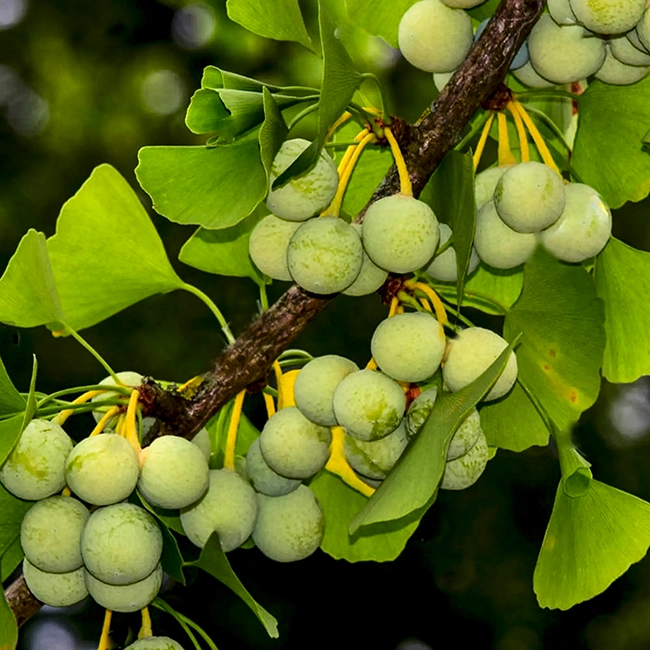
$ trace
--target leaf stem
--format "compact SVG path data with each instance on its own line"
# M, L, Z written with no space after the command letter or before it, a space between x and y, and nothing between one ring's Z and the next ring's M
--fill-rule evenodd
M94 356L114 380L116 384L120 384L120 381L116 374L110 366L96 350L79 334L73 329L66 325L66 331L70 334L88 351Z
M562 89L537 89L515 94L515 100L518 101L535 100L541 97L547 97L559 99L567 98L579 102L582 96Z
M310 114L318 110L319 106L318 103L315 103L307 107L294 116L288 125L288 132L290 132L299 122Z
M217 319L226 338L229 344L234 343L235 339L225 318L214 302L202 291L193 285L184 282L180 288L181 288L195 295L205 303L206 305L212 312Z
M364 79L369 80L374 82L379 92L381 101L381 106L382 120L385 125L390 125L392 121L391 117L387 109L388 105L387 96L383 87L382 83L376 75L372 73L365 73L361 75Z

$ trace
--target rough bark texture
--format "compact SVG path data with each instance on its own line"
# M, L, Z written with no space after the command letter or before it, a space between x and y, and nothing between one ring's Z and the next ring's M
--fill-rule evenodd
M446 153L459 142L462 132L478 109L500 88L512 60L544 9L545 0L503 0L472 51L437 99L414 126L401 125L396 131L416 197L421 192L431 175ZM212 369L207 373L193 398L165 391L154 382L147 382L142 388L142 400L149 414L157 416L164 424L159 434L167 431L190 438L229 400L242 390L265 381L273 361L279 356L318 313L329 303L333 296L315 296L293 286L268 310L250 325L242 335L217 358ZM41 603L30 594L21 576L4 592L20 625L41 607ZM374 193L371 202L399 191L398 171L393 166Z

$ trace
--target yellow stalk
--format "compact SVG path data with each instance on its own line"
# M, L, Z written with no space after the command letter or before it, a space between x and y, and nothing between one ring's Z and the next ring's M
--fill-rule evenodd
M331 427L332 437L332 442L330 448L330 457L325 467L329 472L338 476L351 487L365 496L370 497L376 490L365 483L356 475L346 459L344 451L344 440L345 430L339 426Z
M72 495L70 488L66 486L62 491L60 496L69 497Z
M357 162L364 148L370 143L376 141L376 136L372 133L367 133L360 141L358 145L351 145L352 151L347 163L340 176L337 191L334 198L328 207L322 212L320 216L331 216L338 217L339 215L345 192Z
M375 370L378 368L376 361L372 357L368 363L367 362L366 369Z
M519 113L535 144L544 163L553 169L559 174L560 171L553 158L544 140L536 126L521 103L513 99L513 103Z
M124 431L124 437L129 441L139 455L141 450L136 419L136 412L138 404L139 393L136 389L131 394L129 399L123 431Z
M395 296L394 296L391 301L390 307L389 309L388 318L394 316L397 312L399 305L399 299Z
M510 148L506 114L499 112L497 116L498 124L498 162L500 166L512 164L516 164L517 162L512 153Z
M473 158L474 169L477 169L483 152L487 141L492 124L494 120L494 113L491 113L488 118L484 126L475 152Z
M100 434L104 429L106 425L114 416L118 414L120 410L120 406L114 406L99 420L89 436L90 437Z
M106 390L93 390L85 393L76 398L71 403L76 404L84 403L90 400L94 397L110 391ZM75 413L75 409L68 409L60 412L53 420L56 423L62 426L69 417Z
M298 370L290 370L282 375L281 381L282 387L281 394L279 391L278 406L278 410L291 406L295 406L294 387L297 376L300 371Z
M390 128L388 127L384 127L383 132L390 145L394 160L398 170L400 183L400 193L407 196L412 197L413 195L412 186L409 174L403 155L395 138Z
M200 385L204 382L204 376L196 376L185 382L185 383L178 387L177 392L187 398L192 399L196 394Z
M334 123L328 131L326 135L325 142L328 142L337 129L341 126L347 121L351 118L351 113L347 111L341 115Z
M283 397L282 392L282 370L280 365L277 359L273 364L273 368L275 376L276 381L276 385L278 393L277 400L278 410L282 408Z
M112 611L107 609L106 608L102 630L98 647L98 650L107 650L111 647L110 634L110 628L112 616Z
M433 311L431 305L428 300L424 299L420 299L420 302L423 307L426 311L432 312Z
M507 108L510 112L514 120L520 145L521 157L521 162L530 162L530 155L529 146L526 133L523 122L516 103L510 101L507 106Z
M267 417L270 418L275 414L276 410L274 401L272 396L266 393L263 393L263 396L265 403L267 413Z
M431 302L434 308L437 319L442 326L448 325L448 319L444 305L436 292L427 285L420 282L408 282L404 284L408 289L415 290L419 290L425 294Z
M235 450L239 423L241 418L242 407L246 391L245 389L238 393L235 399L233 410L228 430L226 444L224 460L224 468L235 471Z
M147 638L153 636L152 623L148 607L146 605L141 611L142 624L138 636L139 639Z

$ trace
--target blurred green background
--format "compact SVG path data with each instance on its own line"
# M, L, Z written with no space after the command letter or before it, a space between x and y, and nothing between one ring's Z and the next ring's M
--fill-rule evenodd
M295 565L277 565L254 550L231 553L233 566L254 596L280 620L281 638L271 642L246 608L221 585L200 575L192 588L175 587L168 595L170 602L204 626L221 650L257 648L411 648L470 647L516 650L569 647L596 650L631 650L650 647L650 562L646 557L602 595L565 613L538 609L532 589L533 569L553 502L560 471L553 447L517 454L500 451L476 486L459 493L443 492L398 560L389 564L349 565L319 553ZM51 236L59 209L100 162L112 163L134 186L138 149L145 145L202 143L184 127L184 111L206 65L214 65L276 84L318 84L319 60L299 46L258 38L227 20L224 0L205 2L126 0L0 0L0 271L29 227ZM84 333L117 370L130 369L162 379L184 380L207 369L224 344L212 314L190 294L152 297ZM599 479L650 501L650 383L645 378L629 386L604 386L599 402L584 417L574 436ZM54 340L45 329L19 330L0 325L0 354L21 391L27 388L33 353L39 359L39 391L97 382L105 373L72 339ZM436 93L429 75L414 70L381 40L343 23L343 37L360 69L377 73L388 88L392 113L413 121ZM337 298L297 341L313 354L338 353L364 364L369 354L369 337L386 310L375 295L363 299ZM236 333L257 313L257 288L248 280L211 277L174 261L193 228L174 225L154 213L150 214L181 277L203 289L218 303ZM63 650L95 648L103 616L98 606L85 604L64 610L47 609L24 627L21 648ZM639 248L649 250L648 200L615 213L615 235ZM154 615L154 630L184 640L183 633L169 619ZM118 642L137 621L121 615L114 624ZM311 33L315 30L314 2L302 2ZM106 259L106 264L138 265L138 259ZM342 0L330 0L333 9L341 16ZM286 287L272 287L272 299Z

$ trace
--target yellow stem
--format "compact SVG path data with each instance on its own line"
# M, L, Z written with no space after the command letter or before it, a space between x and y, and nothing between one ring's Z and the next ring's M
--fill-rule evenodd
M93 390L85 393L76 398L71 402L74 404L78 404L87 402L96 396L111 391L103 390ZM69 417L75 413L75 409L68 409L60 412L53 420L56 423L62 426Z
M560 171L553 158L541 134L521 103L513 99L513 102L532 138L545 164L553 169L559 174Z
M114 406L105 414L102 417L97 423L95 427L90 434L89 437L91 437L99 434L103 431L105 426L114 416L118 414L120 410L120 406Z
M69 497L72 495L70 488L66 486L62 491L60 496Z
M139 454L141 450L136 419L136 412L138 404L139 393L136 389L131 394L129 400L124 427L124 435L126 438L132 445L137 453Z
M104 619L101 635L98 647L98 650L108 650L111 644L110 641L110 628L112 616L112 611L107 609L106 609Z
M325 142L328 142L337 129L341 126L352 117L351 113L347 111L341 115L333 124L328 131L326 135Z
M378 368L376 361L372 357L368 363L367 362L366 369L375 370Z
M146 605L141 611L142 622L140 630L138 636L139 639L147 638L153 636L152 623L148 607Z
M510 148L507 124L507 119L504 113L499 112L497 115L498 125L498 162L500 166L512 164L516 164L517 162L512 153Z
M238 428L241 417L243 403L246 392L245 389L240 392L236 396L227 435L224 462L224 468L235 471L235 452Z
M398 314L403 314L405 310L403 306L403 305L399 304L397 308L395 313Z
M389 143L398 170L400 183L400 193L407 196L412 197L413 195L412 187L409 174L403 155L395 138L390 128L388 127L384 127L383 132Z
M120 415L116 424L115 429L116 434L123 436L125 435L124 427L125 421L125 414L120 414Z
M283 399L282 390L282 370L280 365L277 359L273 364L273 369L275 374L276 384L278 395L277 399L278 411L282 408Z
M281 382L282 386L281 399L278 399L278 410L291 406L295 406L294 387L297 376L300 370L290 370L282 375Z
M376 136L372 133L367 133L360 141L358 145L352 145L351 147L353 150L347 163L340 176L337 191L334 198L330 204L321 214L321 216L334 216L338 218L342 204L345 192L357 162L364 148L370 143L376 141Z
M201 376L196 376L190 379L177 388L177 392L187 398L192 399L196 394L200 385L204 382L204 377L200 375Z
M427 299L422 298L421 300L420 298L420 302L425 310L431 312L433 311L431 305Z
M267 417L270 418L275 414L276 410L274 401L272 396L266 393L263 393L263 396L265 403L267 413Z
M399 306L399 299L395 296L394 296L391 301L390 307L389 309L388 318L389 318L395 315Z
M434 308L437 319L442 326L448 325L448 319L444 305L436 292L427 285L420 282L408 282L404 285L411 290L419 290L425 294L431 302Z
M484 126L475 152L473 158L474 169L477 169L487 141L492 124L494 120L494 115L493 111L489 116Z
M339 426L331 427L332 437L332 442L330 448L330 457L325 467L329 472L338 476L351 487L365 496L370 497L376 490L365 483L356 475L346 459L344 449L344 440L345 430Z
M507 108L511 113L515 123L519 141L521 154L521 162L530 162L530 155L529 146L526 133L522 119L517 106L513 101L507 103Z

